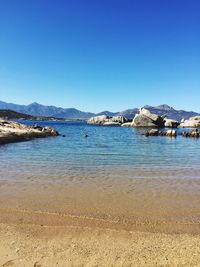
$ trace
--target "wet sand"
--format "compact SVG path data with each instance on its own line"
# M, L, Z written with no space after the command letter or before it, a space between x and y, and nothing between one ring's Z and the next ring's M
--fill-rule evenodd
M200 266L200 179L193 179L158 178L118 179L86 181L66 179L66 181L61 183L39 177L35 177L30 180L24 181L0 181L0 240L0 266Z
M173 233L181 232L186 233L197 233L200 229L200 193L200 179L158 179L142 178L126 180L125 178L120 180L94 181L82 182L69 181L66 183L61 183L45 179L38 177L36 182L36 177L30 181L0 181L0 210L2 210L0 221L4 223L3 218L3 210L12 210L21 212L33 212L43 214L50 214L69 217L83 220L100 222L100 224L121 225L121 228L129 230L139 230L156 231L158 227L163 231ZM48 224L48 218L46 223Z

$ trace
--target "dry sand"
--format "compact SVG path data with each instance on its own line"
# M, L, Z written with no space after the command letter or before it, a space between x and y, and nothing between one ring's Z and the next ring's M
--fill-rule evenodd
M162 180L144 180L140 179L131 182L127 188L120 184L111 189L110 187L100 190L98 186L91 185L84 186L60 185L29 182L13 182L1 181L0 187L0 266L30 266L35 267L44 266L48 267L61 266L188 266L200 266L200 231L199 216L200 212L199 179L178 181Z
M183 234L173 235L157 233L131 232L106 229L83 227L63 226L14 225L0 224L0 266L16 266L35 267L44 266L48 267L61 266L151 266L200 266L200 236Z

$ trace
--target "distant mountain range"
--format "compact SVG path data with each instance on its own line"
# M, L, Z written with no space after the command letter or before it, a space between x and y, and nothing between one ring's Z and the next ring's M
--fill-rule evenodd
M0 118L2 118L8 120L64 120L63 118L59 118L43 116L35 116L22 113L17 112L12 110L6 109L0 109Z
M15 111L20 113L27 114L34 116L44 116L55 117L59 118L62 117L68 119L86 119L90 117L95 115L94 113L84 112L81 111L74 108L64 108L52 106L47 106L39 104L35 102L31 104L27 105L20 105L11 103L7 103L2 101L0 101L0 109L6 109Z
M138 108L128 109L124 111L120 112L116 112L104 111L97 114L89 112L85 112L78 110L74 108L64 108L52 106L47 106L39 104L35 102L31 104L27 105L21 105L0 101L0 109L5 110L15 111L20 113L38 117L38 116L70 119L87 119L93 116L102 115L106 115L110 116L121 115L126 117L132 120L136 113L138 113ZM198 113L191 111L177 110L167 105L161 105L155 107L146 105L145 108L146 108L153 113L160 115L165 115L169 118L171 118L179 121L183 118L187 119L190 117L199 115Z

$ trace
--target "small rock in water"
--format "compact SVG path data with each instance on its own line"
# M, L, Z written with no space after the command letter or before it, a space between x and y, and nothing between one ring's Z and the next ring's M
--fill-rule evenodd
M177 134L176 130L169 130L166 132L166 136L171 137L176 137L177 135Z
M199 137L199 134L198 129L194 129L190 131L189 134L190 137Z
M145 133L145 136L158 136L159 132L157 129L152 129L148 131Z
M193 129L189 132L185 132L187 131L182 132L182 136L185 137L190 137L199 138L200 137L200 133L199 133L198 129Z

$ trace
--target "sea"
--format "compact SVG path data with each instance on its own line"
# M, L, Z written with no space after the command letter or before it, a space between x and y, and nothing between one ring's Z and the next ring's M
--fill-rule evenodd
M182 129L177 129L178 134L176 138L172 138L164 136L146 137L144 128L133 128L90 125L85 122L43 121L21 121L25 124L30 125L37 123L43 126L54 127L61 135L57 137L39 138L28 141L4 145L0 147L0 209L21 211L21 220L24 220L24 211L38 212L42 214L62 214L71 218L86 220L85 225L90 220L95 223L99 222L101 227L105 222L107 227L116 227L120 224L123 229L153 231L179 232L192 233L200 232L200 138L185 138L181 136ZM37 216L34 222L37 223Z
M155 178L165 176L168 178L199 178L200 168L200 140L193 138L185 138L179 135L182 130L178 129L178 135L175 139L163 136L155 137L146 137L144 134L147 129L141 128L133 128L90 125L85 122L35 121L22 121L22 123L29 125L36 123L42 126L47 126L54 127L61 135L57 137L41 138L29 141L10 144L0 147L0 179L7 180L17 179L22 180L32 176L47 176L62 182L69 177L78 177L82 176L82 179L87 179L93 177L101 179L101 177L110 176L114 171L116 179L123 179L125 176L129 178L135 177L134 173L137 171L138 177L142 177L142 173L146 178L153 176ZM149 171L149 175L145 175L145 171Z

